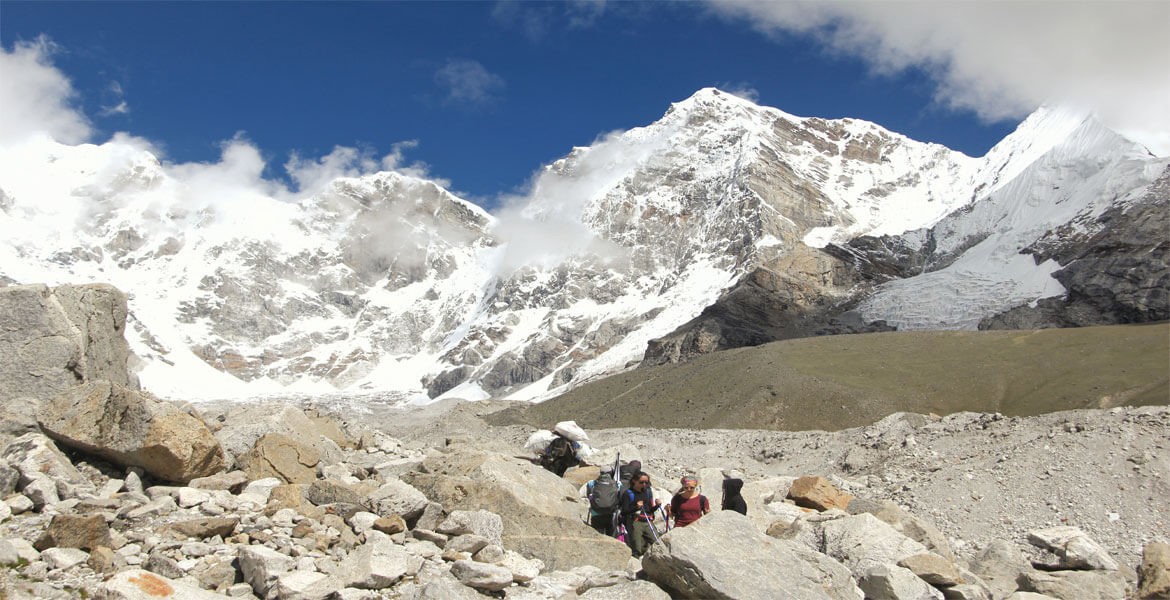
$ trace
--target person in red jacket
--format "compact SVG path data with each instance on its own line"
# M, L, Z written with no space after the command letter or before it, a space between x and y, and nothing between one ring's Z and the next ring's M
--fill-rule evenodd
M680 479L681 487L672 498L666 509L667 519L674 519L674 527L681 527L692 523L711 511L709 500L703 495L698 492L698 482L695 477L685 476Z

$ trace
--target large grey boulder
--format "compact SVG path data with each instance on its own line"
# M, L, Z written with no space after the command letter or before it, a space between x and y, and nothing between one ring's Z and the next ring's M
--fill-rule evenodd
M861 577L870 567L884 565L896 565L900 560L927 551L923 545L898 532L890 525L867 513L863 513L827 522L822 525L826 553L840 561L850 569L854 576Z
M0 356L6 357L0 363L0 398L30 397L40 401L50 399L78 384L98 379L112 381L131 388L138 388L137 378L128 372L128 362L132 355L124 337L127 309L126 295L106 284L65 285L54 288L38 285L0 287Z
M227 406L222 414L208 416L223 424L215 433L228 457L228 461L233 464L252 449L261 438L268 434L280 434L312 448L318 457L315 466L333 465L341 461L344 455L338 444L328 436L334 429L316 422L297 407L282 403L243 403Z
M570 483L531 463L500 454L480 452L466 447L458 447L448 452L428 457L416 471L404 474L402 478L433 501L440 503L446 510L489 511L498 514L503 523L502 545L526 556L540 558L550 570L560 570L591 564L605 570L624 570L630 556L629 549L621 542L598 533L581 521L585 507L577 501L577 488Z
M96 381L77 386L41 405L37 421L47 434L60 443L103 458L123 467L139 467L154 476L168 481L185 482L221 471L225 466L223 449L203 422L170 403L158 400L145 393L106 381Z
M775 539L764 534L748 518L733 511L715 511L686 527L674 529L662 537L662 544L653 544L641 563L650 581L679 598L822 598L859 600L864 596L856 586L848 569L833 559L793 542Z
M316 449L287 435L276 433L268 433L259 438L250 450L237 457L237 466L252 480L275 477L287 483L312 483L316 478L320 454Z

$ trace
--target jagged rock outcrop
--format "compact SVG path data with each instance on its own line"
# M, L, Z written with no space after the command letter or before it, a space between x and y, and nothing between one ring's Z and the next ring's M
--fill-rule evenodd
M0 353L5 359L0 362L0 396L7 404L13 399L26 397L38 401L48 400L78 384L98 380L105 380L136 389L139 381L127 368L132 356L124 336L127 317L127 299L124 293L108 284L64 285L53 288L43 285L21 285L0 287Z

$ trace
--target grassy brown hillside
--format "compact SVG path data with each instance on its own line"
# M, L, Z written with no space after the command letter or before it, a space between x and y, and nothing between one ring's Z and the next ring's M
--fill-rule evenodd
M1170 323L1024 331L901 332L805 338L713 353L687 363L644 368L592 382L540 404L503 411L491 417L498 424L517 422L546 427L560 420L573 419L584 427L745 428L792 430L833 430L869 424L891 413L902 411L944 414L962 411L998 412L1011 416L1027 416L1068 409L1137 405L1170 404Z

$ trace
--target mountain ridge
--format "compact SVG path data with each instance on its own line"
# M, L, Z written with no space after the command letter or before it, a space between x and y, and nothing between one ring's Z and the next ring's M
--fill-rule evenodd
M794 336L914 326L881 299L886 285L913 273L892 264L927 264L942 246L961 256L991 236L986 221L959 231L990 200L1091 206L1050 228L1049 241L1101 233L1093 218L1140 203L1168 161L1144 156L1119 137L1082 135L1063 159L1051 149L1095 123L1083 115L1043 109L981 159L914 141L861 120L796 117L708 88L674 105L654 124L610 135L549 165L535 178L529 198L490 214L431 181L397 172L339 178L303 196L257 179L262 160L238 148L226 148L222 166L166 167L130 139L74 148L46 143L35 157L0 148L0 225L11 233L0 247L0 278L13 283L107 280L131 293L130 340L143 362L142 382L162 395L218 397L292 392L383 391L422 403L438 397L542 399L589 379L620 372L647 358L647 348L674 334L749 281L764 291L745 302L786 323L794 313L807 324L785 325ZM1041 285L1002 280L1008 302L971 309L964 328L1023 304L1064 293L1053 264L1018 268ZM674 361L735 344L769 341L768 336L671 351ZM1084 180L1096 187L1078 195L1025 194L1041 184L1079 187ZM928 306L914 319L927 320L939 308ZM1043 157L1054 167L1032 176ZM1164 262L1150 267L1154 278L1165 272ZM749 318L739 328L763 327ZM1104 189L1120 199L1095 197ZM1088 172L1097 163L1105 175Z

